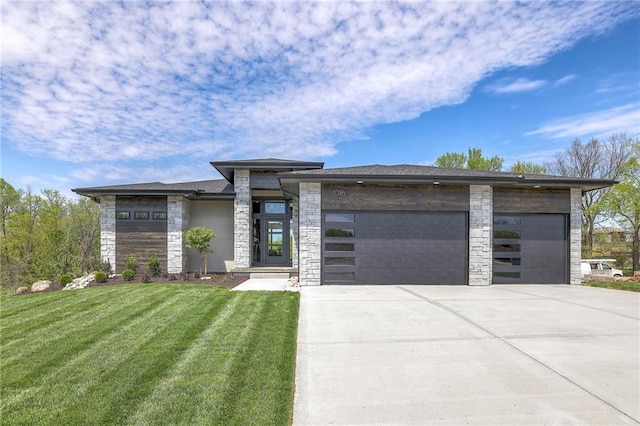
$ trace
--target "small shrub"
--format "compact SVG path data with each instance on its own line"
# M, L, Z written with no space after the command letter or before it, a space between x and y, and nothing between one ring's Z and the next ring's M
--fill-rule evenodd
M152 276L160 276L162 271L161 270L160 263L159 259L155 256L151 255L148 259L148 273Z
M58 281L61 286L65 286L73 281L72 277L68 274L64 274L60 276Z
M125 269L122 273L122 278L126 281L131 281L135 277L135 273L133 270L129 269Z
M194 277L195 279L199 279L201 277L200 274L201 273L196 272L195 274L194 272Z
M97 271L106 273L107 275L111 275L113 271L110 263L109 260L103 260L98 266Z
M97 283L102 283L106 282L108 277L106 273L101 271L100 271L96 273L94 278Z
M126 260L126 268L131 270L135 273L137 273L138 267L138 260L134 257L127 257Z
M147 273L147 274L142 275L141 280L142 283L150 283L152 282L152 278L150 274Z
M173 281L177 281L178 278L177 278L176 274L171 274L169 277L170 280Z
M190 274L187 272L181 272L180 275L182 281L190 281Z

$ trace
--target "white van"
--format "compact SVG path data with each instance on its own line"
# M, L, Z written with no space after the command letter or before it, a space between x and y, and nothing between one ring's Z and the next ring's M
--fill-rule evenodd
M610 265L616 261L615 259L583 259L581 262L581 274L583 278L588 277L594 278L597 277L622 277L623 273L621 270L614 268Z

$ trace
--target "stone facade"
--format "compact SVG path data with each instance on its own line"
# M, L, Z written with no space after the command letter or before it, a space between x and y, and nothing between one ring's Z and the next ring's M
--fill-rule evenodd
M301 286L321 285L321 183L299 183L299 209L298 213L299 221L299 281Z
M167 273L179 273L185 270L187 257L186 256L186 250L184 240L184 232L189 228L189 207L190 201L181 196L167 196Z
M292 246L291 249L292 253L292 257L291 261L292 263L292 267L297 268L299 264L298 246L299 236L299 204L298 199L293 199L291 203L292 203L292 231L293 237L291 242Z
M116 265L116 195L107 195L100 198L100 220L101 232L100 236L101 254L101 261L103 262L108 261L114 269Z
M469 189L470 199L469 224L469 285L490 285L492 281L492 247L493 209L493 194L492 187L488 185L470 185Z
M569 240L569 250L570 284L575 285L580 285L582 280L581 273L581 253L582 213L582 206L581 202L582 198L582 192L580 188L571 188L571 202Z
M234 202L234 261L236 269L243 268L251 268L251 202L250 179L250 174L249 170L235 170L234 175L234 189L236 194Z

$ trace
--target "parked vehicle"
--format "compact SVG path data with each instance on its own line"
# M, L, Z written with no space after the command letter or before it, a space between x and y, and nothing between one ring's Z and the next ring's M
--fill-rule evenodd
M581 263L581 273L583 278L588 277L622 277L623 275L622 270L614 268L610 264L615 263L616 259L583 259Z

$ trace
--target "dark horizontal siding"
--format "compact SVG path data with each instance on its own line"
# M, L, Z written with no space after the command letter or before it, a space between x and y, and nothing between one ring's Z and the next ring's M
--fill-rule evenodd
M345 184L322 184L322 208L328 210L368 210L391 211L469 211L469 191L468 186L449 185L391 185Z
M497 187L493 189L493 206L494 212L501 213L570 213L570 189L535 189L513 188L499 188Z
M140 271L146 271L148 258L153 255L158 257L162 270L166 272L167 266L167 220L153 220L153 212L167 212L167 197L130 197L118 196L116 200L116 211L129 211L132 219L126 220L116 220L116 272L121 273L126 267L126 257L135 257L138 261ZM135 212L149 212L149 220L134 220Z

